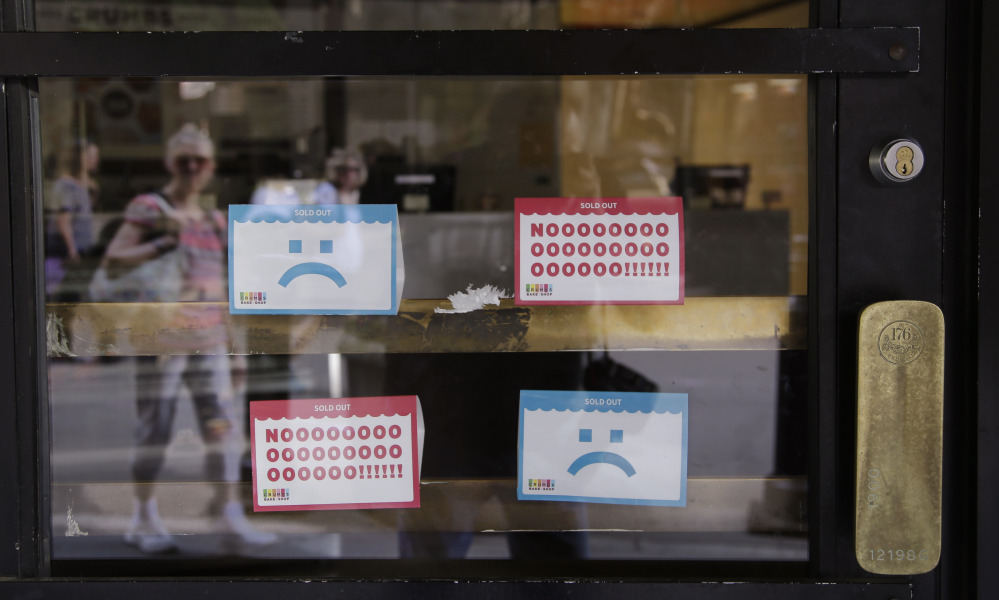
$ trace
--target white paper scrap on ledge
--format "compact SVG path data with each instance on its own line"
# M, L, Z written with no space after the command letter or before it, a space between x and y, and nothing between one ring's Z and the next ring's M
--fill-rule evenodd
M448 296L452 304L453 309L435 308L435 313L465 313L482 309L487 305L499 306L501 299L511 297L508 291L489 285L479 288L473 288L470 284L465 292L457 292Z

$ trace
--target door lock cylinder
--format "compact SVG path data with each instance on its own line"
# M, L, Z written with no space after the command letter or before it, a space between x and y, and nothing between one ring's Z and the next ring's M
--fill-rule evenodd
M894 139L886 143L877 145L871 152L869 158L869 165L872 173L879 182L888 185L904 183L912 180L917 177L924 167L924 155L922 149L918 143L910 139Z

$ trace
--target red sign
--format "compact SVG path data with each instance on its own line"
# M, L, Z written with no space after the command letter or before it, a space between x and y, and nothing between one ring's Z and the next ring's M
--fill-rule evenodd
M677 197L658 198L519 198L515 200L516 223L515 228L516 304L683 304L684 298L685 262L682 199Z
M419 507L419 488L420 410L417 396L259 401L250 403L252 462L253 460L254 511L354 509Z

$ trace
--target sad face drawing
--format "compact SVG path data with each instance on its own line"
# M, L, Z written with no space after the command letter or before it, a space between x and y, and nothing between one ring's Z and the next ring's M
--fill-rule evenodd
M634 476L637 472L630 462L618 453L607 451L592 451L578 457L568 468L568 472L574 476L585 467L596 464L608 464L618 467L629 477ZM620 429L610 429L609 444L624 444L624 431ZM593 429L579 429L579 443L593 443Z
M342 274L334 267L326 263L311 261L296 264L285 271L278 282L281 286L286 288L293 281L299 277L307 275L317 275L325 277L341 288L347 283ZM333 254L333 240L319 240L320 254ZM289 254L302 254L302 240L289 240Z

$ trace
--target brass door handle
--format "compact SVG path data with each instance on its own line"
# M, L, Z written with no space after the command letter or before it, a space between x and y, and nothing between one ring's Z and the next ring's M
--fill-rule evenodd
M855 553L860 566L870 573L907 575L928 572L938 564L941 547L942 444L943 434L944 320L939 307L926 302L894 301L874 304L865 309L860 318L859 333Z

